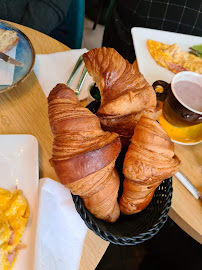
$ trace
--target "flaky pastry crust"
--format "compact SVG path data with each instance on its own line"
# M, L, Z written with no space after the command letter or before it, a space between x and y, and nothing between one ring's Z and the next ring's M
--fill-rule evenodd
M127 152L125 156L123 167L123 171L125 178L123 184L123 192L120 201L120 209L122 213L129 215L142 211L149 203L153 197L156 188L160 185L162 181L174 175L178 171L180 162L178 158L174 153L174 145L167 134L155 120L145 117L141 117L137 124Z
M68 187L74 195L78 195L82 198L85 205L90 212L98 218L111 222L115 222L119 216L120 212L117 200L120 180L118 175L114 168L116 159L121 149L121 143L118 134L103 131L100 125L99 118L87 109L81 106L77 97L73 91L64 84L58 84L50 93L48 99L48 111L51 130L54 136L51 163L61 183Z
M91 50L83 55L83 58L88 72L93 78L100 91L101 97L101 105L97 112L97 114L100 119L102 126L105 130L113 131L119 134L123 140L129 143L129 139L132 137L136 123L140 119L141 115L150 115L151 118L154 113L156 105L156 96L154 90L148 83L140 72L117 52L115 49L102 47Z

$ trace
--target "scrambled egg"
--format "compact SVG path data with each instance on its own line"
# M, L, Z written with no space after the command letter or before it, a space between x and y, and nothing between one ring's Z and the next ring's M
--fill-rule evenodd
M177 44L169 45L163 44L163 43L151 40L147 40L147 47L152 57L153 57L157 64L170 70L175 73L177 73L183 71L190 71L202 74L202 59L194 55L187 52L182 51L178 46Z
M29 208L28 203L24 196L22 190L16 190L13 192L0 188L0 270L6 270L11 269L19 249L20 250L26 246L20 242L23 233L27 225L29 217Z

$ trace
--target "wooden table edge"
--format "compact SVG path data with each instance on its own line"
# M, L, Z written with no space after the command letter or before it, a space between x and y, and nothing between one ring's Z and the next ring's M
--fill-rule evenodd
M201 235L188 224L173 210L175 209L170 208L168 215L177 225L191 237L195 240L201 244L202 244L202 235Z

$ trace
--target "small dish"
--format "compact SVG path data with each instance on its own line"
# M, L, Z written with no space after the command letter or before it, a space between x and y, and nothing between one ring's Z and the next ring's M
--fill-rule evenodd
M9 30L13 30L17 32L19 38L19 42L16 49L16 54L15 58L16 60L21 62L25 65L22 67L15 66L14 72L13 81L12 85L0 85L0 93L7 91L11 89L19 84L25 80L31 72L33 68L35 61L35 52L32 44L28 37L17 28L13 26L12 25L0 20L0 29Z
M163 106L163 102L158 102L157 104L158 110L160 113L159 118L158 116L158 121L162 127L167 133L168 135L174 143L180 144L183 145L194 145L198 144L202 142L202 123L200 124L184 127L177 127L169 123L165 118L162 112ZM168 85L167 82L166 85Z
M172 125L167 121L163 115L162 113L158 119L158 120L163 129L167 132L168 135L174 143L180 144L183 145L194 145L198 144L202 142L202 124L186 127L176 127Z
M22 237L22 241L27 247L20 251L14 264L12 270L22 270L33 269L34 257L34 249L35 237L36 225L38 201L38 181L39 177L38 156L38 144L37 140L34 136L30 135L0 135L0 160L1 182L0 187L13 191L16 187L16 183L18 188L22 190L24 195L28 201L30 209L30 217L26 228L24 232Z

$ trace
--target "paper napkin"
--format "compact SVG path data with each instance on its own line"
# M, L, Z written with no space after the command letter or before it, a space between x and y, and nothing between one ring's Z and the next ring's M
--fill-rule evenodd
M79 57L87 51L87 49L76 49L68 51L50 54L46 54L36 55L36 59L34 67L34 71L37 78L42 89L47 97L54 86L55 87L58 83L66 83L70 76ZM88 97L88 91L89 85L93 83L92 79L88 74L81 91L78 97L81 101L82 100ZM69 85L75 91L77 85L84 66L84 62L73 80L73 83Z
M34 270L77 270L79 267L83 244L87 231L87 227L79 215L76 210L69 190L60 183L48 178L44 178L40 180L39 207L38 212L36 233L35 252L35 261Z
M0 61L0 85L12 85L13 81L13 80L15 65L13 65L4 61L1 58ZM16 45L15 47L6 53L6 54L15 59L16 53Z

